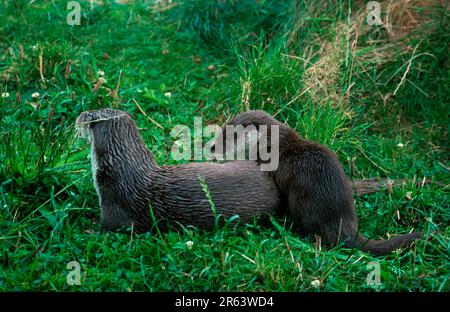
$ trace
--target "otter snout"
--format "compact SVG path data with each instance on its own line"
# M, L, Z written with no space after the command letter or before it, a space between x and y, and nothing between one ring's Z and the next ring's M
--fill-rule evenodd
M79 126L83 123L89 121L89 112L83 112L77 117L76 121L76 125Z
M88 138L88 134L89 124L92 120L92 116L90 112L83 112L77 117L76 122L76 127L77 135L82 138Z
M131 118L129 114L126 113L119 110L112 109L106 108L107 109L102 109L83 112L80 114L76 120L76 126L79 136L84 137L88 137L89 131L88 131L91 127L92 123L106 122L110 120L117 120L117 118Z

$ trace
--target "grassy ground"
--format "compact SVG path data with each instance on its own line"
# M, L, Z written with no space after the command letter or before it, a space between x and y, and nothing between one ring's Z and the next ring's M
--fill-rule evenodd
M80 1L82 12L81 25L72 27L66 24L66 1L0 0L0 132L0 290L73 290L162 291L166 290L319 291L413 290L450 291L449 239L450 235L448 117L450 70L448 52L450 29L448 11L440 1L381 1L381 17L385 25L367 26L365 2L263 1L200 0L168 3L94 1L93 7L86 1ZM172 232L155 235L101 233L96 221L99 215L98 201L92 182L88 145L74 136L74 119L83 111L101 107L116 107L132 114L142 131L145 141L160 163L172 164L170 130L177 124L193 125L194 116L202 116L205 123L221 123L234 114L249 108L262 108L274 114L307 138L321 142L337 152L348 173L348 159L355 159L355 178L383 177L408 179L408 183L389 192L381 192L356 199L361 232L370 237L422 229L427 237L408 250L402 250L385 257L375 258L362 252L341 247L319 249L311 239L298 237L290 231L286 220L274 219L268 227L256 224L204 233L192 227L181 233ZM81 268L81 285L68 285L69 261L79 261ZM381 286L374 287L366 284L372 260L379 263L381 271ZM159 128L141 113L133 99L163 128ZM423 186L417 184L425 177L433 181Z

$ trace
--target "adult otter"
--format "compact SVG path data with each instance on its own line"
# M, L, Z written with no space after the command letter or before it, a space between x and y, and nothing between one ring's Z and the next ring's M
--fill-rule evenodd
M252 161L238 161L221 164L213 163L194 163L172 166L158 166L152 154L145 145L134 122L129 114L118 110L104 109L94 111L84 112L78 117L76 122L81 135L87 137L91 142L92 167L95 187L99 197L101 209L101 224L104 229L109 230L133 226L135 231L149 231L153 223L150 205L156 220L166 219L186 225L194 225L202 229L213 229L215 224L215 214L229 218L237 214L241 222L249 222L256 216L266 216L280 208L280 197L279 192L273 180L267 173L260 171L258 164ZM215 207L214 212L199 180L200 176L204 178Z
M324 243L328 245L334 245L342 239L348 247L356 247L376 255L384 255L398 248L408 246L422 235L418 232L400 235L388 240L370 240L358 234L358 223L353 198L352 188L336 155L324 146L304 140L292 129L275 119L264 111L256 110L239 114L222 128L222 132L212 146L212 150L217 152L216 144L223 144L222 151L226 151L227 145L227 126L241 125L245 127L250 125L259 131L260 126L278 126L279 136L278 140L279 148L279 165L277 169L271 172L283 196L287 196L288 206L288 213L292 218L294 223L303 233L319 235ZM267 143L269 148L272 140L269 130ZM233 134L231 144L237 143L236 136ZM262 162L258 154L257 161Z

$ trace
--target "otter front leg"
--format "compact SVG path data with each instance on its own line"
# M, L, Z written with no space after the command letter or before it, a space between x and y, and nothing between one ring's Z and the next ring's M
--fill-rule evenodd
M120 228L124 228L131 227L133 223L132 219L127 211L127 207L122 198L117 195L121 193L117 191L116 192L114 187L112 187L112 181L105 183L105 175L102 175L102 170L97 170L95 176L97 181L102 182L96 186L97 193L99 197L99 201L101 210L101 214L100 218L101 224L103 230L116 230ZM109 183L110 187L102 187L102 185L108 185Z
M116 230L122 228L124 229L132 226L134 221L129 217L127 211L117 205L117 203L108 202L104 203L105 202L100 201L101 212L101 216L100 220L102 229L107 231L111 231Z

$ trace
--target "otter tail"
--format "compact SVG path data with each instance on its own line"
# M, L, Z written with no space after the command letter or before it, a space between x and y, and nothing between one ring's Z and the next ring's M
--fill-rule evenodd
M346 245L351 248L357 248L365 252L371 253L376 256L379 256L387 254L399 248L407 247L422 236L422 232L415 232L396 236L394 238L386 240L370 240L360 235L358 235L356 239L346 239Z

